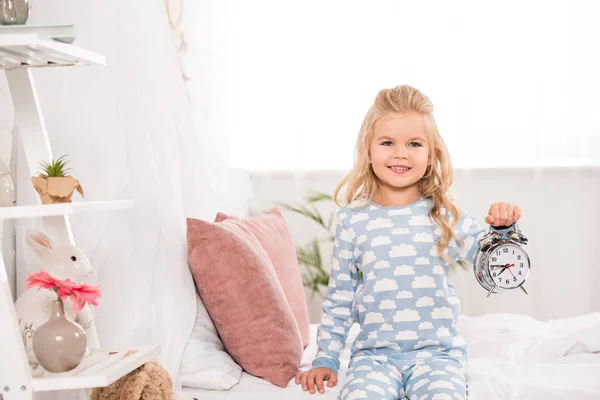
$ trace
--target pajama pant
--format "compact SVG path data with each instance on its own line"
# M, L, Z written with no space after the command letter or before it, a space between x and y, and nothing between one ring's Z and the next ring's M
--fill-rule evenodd
M376 356L359 356L352 358L350 363L344 386L340 393L339 400L374 399L398 400L406 398L410 400L466 400L468 394L466 373L465 369L457 359L451 358L431 358L412 360L395 356L380 357Z

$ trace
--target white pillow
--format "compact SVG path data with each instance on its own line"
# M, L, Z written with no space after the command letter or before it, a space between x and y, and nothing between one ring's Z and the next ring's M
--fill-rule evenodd
M225 350L214 325L198 293L196 293L197 309L195 324L190 338L184 351L178 379L183 387L214 390L227 390L239 382L242 374L242 369L230 356Z

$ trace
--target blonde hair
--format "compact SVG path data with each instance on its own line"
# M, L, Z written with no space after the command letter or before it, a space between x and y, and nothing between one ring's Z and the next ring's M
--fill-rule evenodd
M419 182L419 188L422 196L430 200L432 204L429 215L432 220L441 230L440 238L437 244L437 250L440 257L449 262L453 262L444 252L452 238L456 239L462 247L465 243L455 234L453 229L460 216L459 208L449 199L448 192L453 182L453 169L447 148L439 132L433 116L433 104L422 92L408 85L401 85L393 88L381 90L377 95L374 102L365 115L356 143L354 164L352 169L342 180L335 189L333 197L336 204L342 206L338 199L340 191L347 185L344 199L347 204L359 198L366 198L373 200L379 186L379 180L373 171L369 161L370 146L374 135L374 124L381 118L390 113L415 113L424 117L428 142L430 150L429 157L430 162L423 177Z

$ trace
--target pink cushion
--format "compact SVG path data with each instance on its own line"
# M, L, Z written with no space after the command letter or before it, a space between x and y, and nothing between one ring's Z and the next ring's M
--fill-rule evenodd
M224 221L218 224L187 218L187 243L190 268L200 295L229 354L245 371L284 388L297 372L302 356L302 343L298 328L267 254L248 228L241 224Z
M242 220L236 217L228 216L222 213L218 213L215 222L227 221L231 223L244 224L258 240L266 252L275 270L276 274L299 328L302 337L303 347L308 346L310 324L306 298L304 293L304 289L297 259L296 251L292 236L287 226L285 219L278 208L274 208L263 214Z

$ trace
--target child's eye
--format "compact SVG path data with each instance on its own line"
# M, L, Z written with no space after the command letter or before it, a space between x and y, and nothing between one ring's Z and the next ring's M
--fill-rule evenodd
M381 143L381 145L386 146L391 146L393 143L390 141L385 141Z
M410 145L408 146L413 147L421 147L422 145L418 142L412 142L408 144Z

